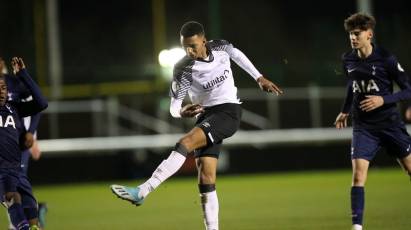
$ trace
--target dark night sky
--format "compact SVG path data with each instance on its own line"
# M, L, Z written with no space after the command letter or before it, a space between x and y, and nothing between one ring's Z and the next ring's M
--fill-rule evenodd
M334 73L340 66L339 60L342 53L349 50L348 38L343 28L343 20L355 11L355 1L316 1L315 7L310 1L264 1L258 0L251 2L228 0L221 0L220 5L220 38L228 40L247 54L261 72L287 86L302 86L312 83L323 85L341 85L341 78ZM60 2L59 8L62 50L63 54L64 84L122 81L140 79L150 79L154 77L148 68L157 60L153 53L152 10L150 1L119 0L113 1L70 0ZM33 20L33 12L31 2L22 0L10 1L1 0L0 21L3 26L3 32L0 38L0 55L8 58L14 55L22 55L34 67L35 55ZM373 1L377 24L376 34L377 42L397 54L404 67L411 66L411 58L407 51L411 50L409 25L411 20L407 11L411 9L409 1L380 1ZM170 0L166 1L166 48L179 45L178 31L182 23L189 20L196 20L203 23L207 33L211 31L211 11L207 1ZM244 73L235 67L234 71L243 79ZM237 84L242 85L243 80L239 80Z

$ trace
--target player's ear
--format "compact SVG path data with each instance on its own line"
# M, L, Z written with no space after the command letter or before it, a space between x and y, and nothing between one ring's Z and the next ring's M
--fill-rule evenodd
M370 30L368 32L368 38L370 41L373 37L373 32L374 31Z

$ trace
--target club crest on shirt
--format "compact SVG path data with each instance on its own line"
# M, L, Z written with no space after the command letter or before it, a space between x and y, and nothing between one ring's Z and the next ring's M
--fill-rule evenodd
M372 68L373 69L372 74L373 75L375 76L376 75L376 71L377 67L373 65Z
M221 65L222 64L224 64L228 62L228 58L224 57L220 60Z
M8 92L7 98L8 97L7 101L13 101L13 93L12 92Z

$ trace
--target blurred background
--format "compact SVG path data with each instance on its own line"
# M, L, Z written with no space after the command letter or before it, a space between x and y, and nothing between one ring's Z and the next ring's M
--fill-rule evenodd
M331 128L345 94L345 79L341 69L340 55L350 50L348 36L343 27L343 22L350 14L360 11L369 12L377 18L376 43L396 54L405 70L411 66L410 14L411 2L404 0L385 1L381 0L301 1L248 1L218 0L197 1L175 0L120 0L114 1L78 0L63 1L55 0L1 0L0 9L0 55L7 61L13 56L23 57L33 78L38 82L50 103L41 120L38 135L43 153L42 159L30 165L30 174L33 184L139 178L149 175L167 154L181 135L192 127L194 119L173 119L169 114L169 85L171 77L172 62L160 65L159 56L161 51L179 47L179 29L184 22L191 20L199 21L204 25L208 39L225 39L244 52L261 72L284 89L286 95L278 97L261 92L252 78L234 64L233 69L244 110L240 132L227 142L220 159L220 173L241 173L296 170L350 168L350 130L338 131ZM395 161L384 154L379 154L373 165L380 167L395 165ZM195 175L192 158L179 174Z

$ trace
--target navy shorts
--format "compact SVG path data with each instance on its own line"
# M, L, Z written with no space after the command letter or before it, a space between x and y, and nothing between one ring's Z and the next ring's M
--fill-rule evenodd
M239 129L241 118L241 107L239 104L228 103L205 108L205 112L200 115L197 120L196 126L203 130L207 138L207 146L200 149L194 150L194 156L197 157L209 156L213 157L218 158L220 153L223 140L231 136Z
M16 169L10 168L4 168L0 170L0 200L3 201L3 198L6 192L18 192L22 199L22 204L23 208L37 208L37 202L34 196L32 191L32 187L27 177L27 175L22 172L21 168L14 168Z
M0 196L3 200L3 196L8 192L17 192L17 189L19 181L20 169L18 168L0 168Z
M411 139L409 135L406 130L405 126L399 126L378 130L356 129L353 130L353 137L351 147L351 155L352 159L364 159L370 161L374 158L378 150L382 147L386 148L388 154L400 159L406 157L410 154L411 148Z

